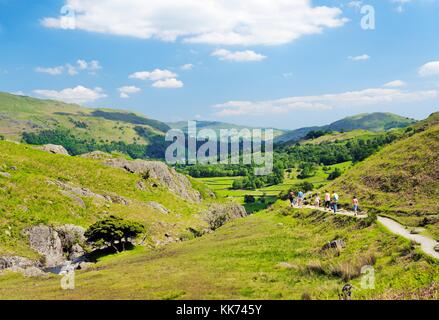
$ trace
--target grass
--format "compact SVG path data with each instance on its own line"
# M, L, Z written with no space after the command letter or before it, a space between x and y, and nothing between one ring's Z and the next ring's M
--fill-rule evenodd
M410 137L396 142L382 149L381 151L355 166L340 178L330 184L328 188L338 190L341 197L346 202L355 195L359 196L361 207L375 211L389 216L410 227L426 227L428 232L439 240L439 200L439 164L438 160L439 150L439 125L433 125L425 131L415 134Z
M196 204L185 201L163 187L153 187L153 181L144 181L145 190L137 189L136 184L143 179L138 175L128 173L121 169L107 167L97 160L49 154L35 149L30 146L3 141L0 141L0 172L10 173L10 178L0 177L0 255L9 254L19 255L35 258L35 253L28 248L27 241L21 232L26 228L39 223L59 225L64 224L73 224L85 227L109 214L115 214L125 218L140 222L147 226L151 241L165 238L164 233L170 233L176 238L185 233L187 228L204 226L198 214L204 210L209 203ZM48 181L57 181L88 189L95 193L103 195L118 195L128 199L130 203L126 205L101 201L92 198L82 197L87 208L82 207L73 200L62 194L57 186L49 184ZM151 201L159 202L171 211L169 214L161 214L147 204ZM194 185L206 194L206 190Z
M416 293L439 281L438 263L420 254L408 241L389 234L376 223L367 228L360 229L357 221L351 218L333 216L311 211L295 211L288 209L286 203L278 202L270 210L262 211L247 218L236 220L224 226L214 233L187 242L174 244L155 250L139 247L132 251L102 258L93 269L76 272L76 289L68 291L61 290L58 275L45 278L25 278L20 275L10 273L0 276L0 298L15 299L121 299L301 299L304 295L315 299L337 299L342 286L349 280L355 287L353 299L385 298L390 292L394 295ZM361 266L372 264L375 271L375 289L361 289ZM343 238L347 247L340 252L321 252L321 248L327 241ZM421 298L437 299L437 291L432 295Z

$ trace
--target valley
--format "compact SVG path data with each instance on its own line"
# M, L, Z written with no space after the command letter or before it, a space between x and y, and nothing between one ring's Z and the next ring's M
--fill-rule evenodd
M222 165L169 166L160 158L161 142L169 124L119 110L87 109L73 105L0 93L0 299L7 299L225 299L341 299L343 285L353 285L352 299L439 299L439 262L415 242L417 235L435 242L439 239L439 184L439 119L438 112L419 122L393 115L359 115L320 129L302 130L302 136L277 144L274 151L274 173L266 177L255 177L253 165ZM116 218L122 223L142 225L135 235L94 243L85 237L92 226L108 226L108 221ZM312 207L316 194L323 196L326 190L339 193L340 215ZM79 259L74 271L74 288L66 291L59 285L62 277L46 270ZM304 208L291 208L287 197L290 191L305 193ZM355 195L359 198L361 218L352 216L352 200ZM365 273L373 270L373 287L364 285ZM392 220L404 226L392 226Z

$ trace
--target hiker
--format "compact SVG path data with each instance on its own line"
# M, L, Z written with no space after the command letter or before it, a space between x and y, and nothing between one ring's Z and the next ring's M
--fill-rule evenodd
M304 193L301 191L299 191L297 197L297 203L300 209L301 207L302 209L304 197Z
M354 196L352 203L353 203L353 210L355 214L356 217L357 215L357 214L359 206L359 202L357 198L357 196Z
M324 205L326 209L330 209L331 205L331 197L329 192L327 191L325 191L325 195L324 199L325 201Z
M295 195L294 191L291 191L289 194L288 198L290 202L291 207L294 207L295 205Z
M334 214L336 214L338 209L337 205L338 205L339 198L338 194L334 191L333 190L332 199L332 208L334 212Z
M319 208L320 206L320 200L321 202L320 198L319 193L317 193L315 199L315 201L314 202L316 207Z

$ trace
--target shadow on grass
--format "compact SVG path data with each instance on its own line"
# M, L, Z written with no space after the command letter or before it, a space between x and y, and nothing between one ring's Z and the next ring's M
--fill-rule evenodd
M88 254L87 255L87 260L91 262L96 263L99 259L109 255L113 255L119 253L127 251L135 250L135 246L131 243L125 243L123 248L122 244L118 244L116 245L117 249L110 247L99 249L97 249Z

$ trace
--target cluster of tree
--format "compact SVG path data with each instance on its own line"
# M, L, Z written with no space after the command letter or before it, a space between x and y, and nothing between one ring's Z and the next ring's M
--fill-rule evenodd
M332 171L329 175L327 179L330 180L334 180L342 175L342 171L338 168L335 168L334 171Z
M189 166L185 165L177 165L176 167L179 171L189 175L195 178L216 177L225 177L246 176L252 170L253 170L252 166L248 165L202 165L198 164Z
M88 126L86 122L78 120L74 120L76 119L70 117L69 120L73 125L77 128L85 129L89 127Z
M102 142L98 142L94 139L85 139L79 138L74 135L67 129L57 129L53 130L46 130L35 133L23 133L23 140L25 143L37 145L51 144L62 145L72 155L78 155L98 150L101 151L110 153L115 151L124 153L130 156L131 158L136 159L161 158L163 151L154 144L148 146L134 143L132 144L128 144L122 141Z
M304 139L309 140L315 139L328 134L332 132L331 130L313 130L309 132L308 132L304 138Z
M399 138L399 135L391 132L367 139L354 139L347 142L327 142L316 145L308 144L303 145L297 144L292 146L276 149L275 157L283 162L288 167L293 167L298 163L310 163L328 165L332 165L348 161L359 162L376 152L383 146L388 144Z
M273 167L273 171L271 174L263 176L258 176L254 175L254 170L250 170L244 178L235 180L232 185L232 189L237 190L253 190L268 186L275 185L283 183L284 179L284 173L285 167L282 162L275 162Z

